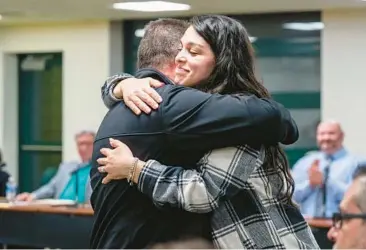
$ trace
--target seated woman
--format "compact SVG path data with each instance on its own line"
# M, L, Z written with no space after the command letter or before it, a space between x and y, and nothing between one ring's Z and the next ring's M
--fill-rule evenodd
M2 154L0 150L0 197L5 197L6 193L6 184L10 176L7 172L2 169L6 166L5 162L3 162Z

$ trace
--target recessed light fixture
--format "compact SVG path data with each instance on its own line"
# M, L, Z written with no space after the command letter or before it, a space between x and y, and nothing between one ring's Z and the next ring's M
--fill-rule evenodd
M302 23L298 22L295 22L291 23L287 23L283 24L283 28L286 29L304 31L308 31L321 30L324 28L324 24L321 22L306 22Z
M143 29L136 29L134 33L135 36L141 38L144 36L145 32L145 30ZM255 43L256 42L258 38L256 37L250 36L249 39L251 43Z
M249 39L251 43L253 43L259 38L255 37L250 36Z
M143 29L136 29L134 34L135 34L136 37L143 37L145 33L145 30Z
M114 3L113 6L114 9L128 10L132 11L149 12L171 11L184 11L188 10L192 7L191 6L187 4L176 3L163 1L145 1L141 2L128 2Z

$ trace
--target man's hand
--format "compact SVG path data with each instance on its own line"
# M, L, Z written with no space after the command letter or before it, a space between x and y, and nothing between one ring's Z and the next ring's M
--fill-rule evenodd
M130 78L122 81L117 84L113 90L113 94L117 97L122 97L126 105L137 115L141 114L141 110L142 111L147 114L151 113L151 109L157 109L162 99L161 97L153 88L161 87L164 84L152 78L144 78L142 79Z
M314 162L308 171L309 181L311 186L313 187L317 187L322 185L323 183L323 175L319 168L319 160L315 160Z
M25 193L27 192L19 194L18 194L15 199L17 201L24 201L29 202L34 200L35 199L34 195L30 194L32 193Z

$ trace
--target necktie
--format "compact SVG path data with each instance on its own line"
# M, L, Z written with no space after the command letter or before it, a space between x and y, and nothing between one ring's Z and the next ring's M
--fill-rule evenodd
M326 165L323 172L323 179L322 196L322 216L325 217L326 217L326 209L327 191L327 183L329 175L329 169L331 164L333 160L334 159L330 156L327 156L326 161Z
M87 185L91 166L90 164L83 165L72 172L69 181L62 192L59 198L60 199L64 199L73 200L78 203L82 203L86 202L86 198L85 194L86 186Z

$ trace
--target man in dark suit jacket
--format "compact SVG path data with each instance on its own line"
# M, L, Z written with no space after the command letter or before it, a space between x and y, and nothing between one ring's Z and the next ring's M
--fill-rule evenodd
M115 105L107 114L101 124L94 145L94 151L92 160L91 183L93 190L91 202L95 212L95 222L92 232L90 248L144 248L153 243L173 240L182 237L195 236L210 239L209 214L195 214L172 208L163 211L156 208L149 198L125 181L113 181L106 185L100 183L104 175L97 171L98 164L96 160L101 156L100 149L106 147L110 147L109 138L113 137L126 143L140 160L155 159L169 165L178 165L189 169L195 167L198 160L208 151L212 149L247 143L253 143L274 144L280 142L292 143L298 139L298 130L288 111L281 105L269 99L260 99L254 96L236 97L228 95L214 95L183 87L174 85L169 78L171 69L175 68L174 59L176 52L175 48L186 27L182 28L176 23L165 22L158 20L155 26L151 25L145 28L145 35L140 44L139 53L140 70L136 74L137 78L151 77L165 83L163 87L157 89L163 100L158 110L148 115L135 116L123 102ZM152 53L151 46L142 49L141 45L149 45L148 39L153 39L160 42L156 49L165 50ZM111 79L110 86L128 77L126 74ZM103 94L109 93L110 88L103 88Z

